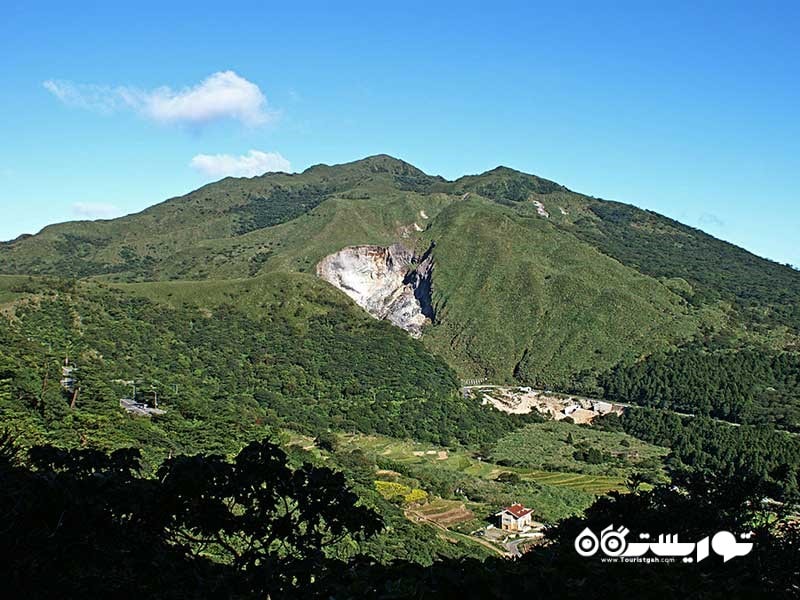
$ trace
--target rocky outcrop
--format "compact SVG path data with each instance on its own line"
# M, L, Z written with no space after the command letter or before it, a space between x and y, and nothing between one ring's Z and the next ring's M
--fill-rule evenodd
M316 267L319 276L343 291L375 318L384 319L418 337L422 336L422 328L433 321L434 313L431 301L431 285L433 266L431 248L421 257L417 258L412 251L400 244L395 244L387 248L370 245L347 247L324 258Z

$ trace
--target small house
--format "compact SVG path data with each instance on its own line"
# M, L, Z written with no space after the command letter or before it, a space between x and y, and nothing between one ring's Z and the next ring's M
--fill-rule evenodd
M520 532L530 529L532 521L532 509L529 509L518 503L514 503L501 511L495 515L500 517L500 525L502 530Z

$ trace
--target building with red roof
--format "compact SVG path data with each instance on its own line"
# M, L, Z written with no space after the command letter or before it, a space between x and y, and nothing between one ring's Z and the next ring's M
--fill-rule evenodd
M501 510L496 516L500 516L500 521L501 529L511 531L525 531L531 527L533 510L525 507L519 503L515 503Z

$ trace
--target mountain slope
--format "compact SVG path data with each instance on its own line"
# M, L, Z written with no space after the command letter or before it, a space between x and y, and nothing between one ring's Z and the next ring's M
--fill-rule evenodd
M468 199L444 209L424 236L435 242L434 303L438 324L428 332L430 344L471 378L507 379L512 373L517 379L537 385L565 385L564 375L592 367L603 368L688 338L699 329L700 316L689 309L685 301L655 280L626 267L552 225L546 219L526 218L477 199Z
M443 443L455 439L481 441L496 426L496 436L510 429L513 419L499 413L490 413L477 404L455 404L457 379L447 364L401 330L369 317L326 284L307 274L276 274L242 281L164 282L110 286L93 282L65 282L0 276L0 287L7 302L0 307L0 417L28 444L46 442L68 447L87 444L104 449L137 446L165 455L169 450L229 452L242 442L268 434L268 425L291 424L293 429L311 434L333 427L394 434ZM151 419L133 419L120 410L120 398L141 397L149 390L157 390L159 406L167 412ZM67 390L59 382L65 356L75 368L73 389Z
M301 286L323 285L310 277L321 259L348 246L402 244L418 256L433 247L432 286L436 317L423 331L423 343L445 358L463 378L513 379L539 385L567 386L586 369L599 371L698 339L725 339L729 345L767 345L777 350L798 348L800 274L654 213L572 192L557 183L502 167L452 182L426 174L405 162L382 155L342 165L318 165L296 175L272 173L249 179L228 178L121 220L56 224L37 234L0 245L0 273L92 277L112 282L187 280L221 281L284 273L310 274L298 280ZM196 301L214 303L220 298L205 291L219 286L189 287ZM225 301L238 304L244 297L230 291Z
M390 157L379 156L338 167L315 166L298 175L273 173L251 178L229 178L207 185L184 196L168 200L136 214L108 221L81 221L48 226L35 236L26 236L0 244L0 272L82 277L114 274L125 280L164 279L181 266L181 256L185 251L190 258L194 249L223 240L240 239L250 232L267 228L295 219L332 197L364 198L371 192L382 195L403 186L402 181L421 178L432 180L413 167ZM172 264L173 270L162 273L164 263Z

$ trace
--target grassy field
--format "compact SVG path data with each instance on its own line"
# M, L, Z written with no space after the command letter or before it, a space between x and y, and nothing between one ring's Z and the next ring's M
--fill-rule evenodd
M424 465L463 473L470 476L493 481L499 474L512 472L519 475L522 479L555 487L562 487L595 494L602 494L612 490L625 490L625 474L608 475L579 473L567 471L554 471L518 466L504 466L491 461L479 460L470 453L465 451L446 450L406 440L406 441L380 436L346 435L342 436L344 445L360 448L366 452L407 465ZM666 453L666 449L651 446L655 455L660 456ZM579 464L573 461L564 467L580 468Z
M634 471L647 471L655 475L660 473L663 457L668 453L668 449L648 444L621 432L609 432L558 421L550 421L528 425L507 435L498 441L492 453L492 459L498 463L511 466L549 471L565 470L595 476L626 477ZM576 452L581 453L595 448L603 457L603 462L595 464L573 457Z

